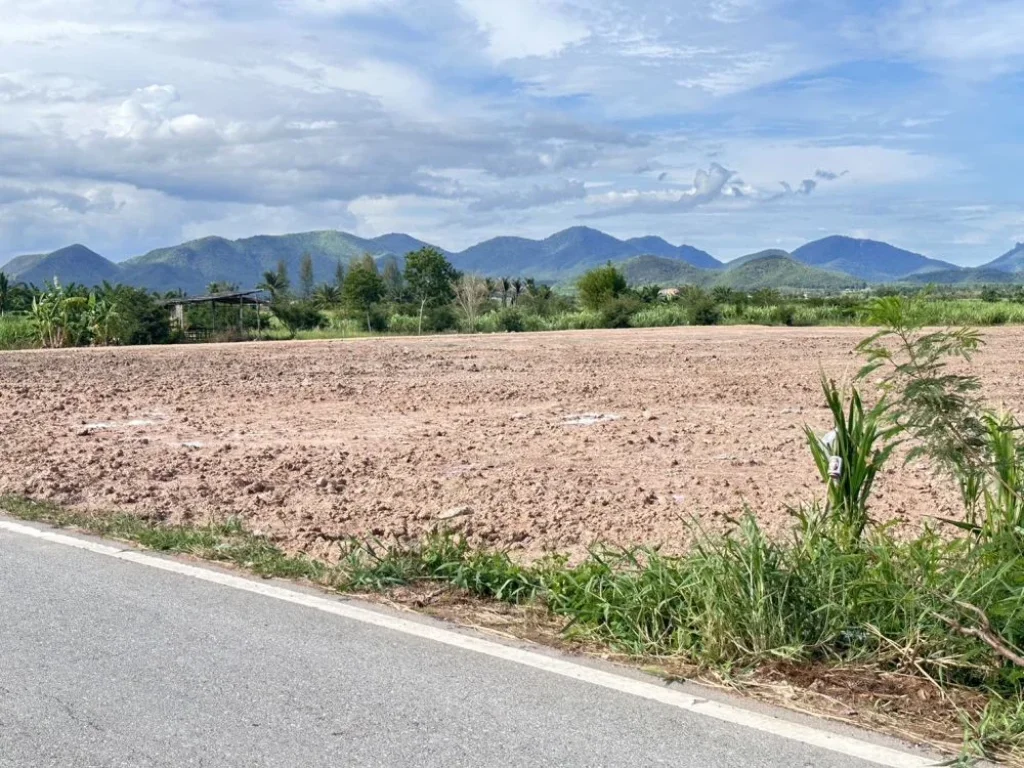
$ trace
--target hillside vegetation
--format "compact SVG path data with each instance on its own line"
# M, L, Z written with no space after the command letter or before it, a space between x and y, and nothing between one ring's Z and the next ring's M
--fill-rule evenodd
M722 286L745 290L768 287L784 290L842 290L870 284L969 285L1024 283L1024 243L986 265L971 270L877 241L834 236L807 243L791 253L777 249L763 250L725 263L690 245L675 245L652 235L622 240L589 227L572 227L540 240L518 237L496 237L456 253L439 249L459 271L495 278L529 278L550 284L571 282L588 270L609 262L620 264L635 284ZM402 268L403 255L423 249L428 243L398 232L370 239L329 230L281 235L263 235L235 240L208 236L115 263L79 244L47 254L19 255L2 268L11 280L40 286L56 278L62 284L94 285L104 281L123 283L159 292L181 291L194 296L213 284L251 290L261 281L262 274L281 265L295 275L308 255L316 281L322 281L367 253L377 261L381 272L390 260ZM739 272L748 262L759 262L758 266Z

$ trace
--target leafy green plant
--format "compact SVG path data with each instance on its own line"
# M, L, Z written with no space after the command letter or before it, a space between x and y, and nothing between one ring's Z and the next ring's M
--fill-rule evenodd
M588 271L578 279L577 284L580 302L585 309L600 310L605 303L622 295L628 288L626 277L620 269L609 263L604 266L598 267Z
M889 407L884 398L870 408L865 408L860 393L852 386L846 398L836 384L823 376L821 385L833 422L833 430L824 438L819 438L811 428L805 428L808 443L821 478L827 485L828 502L825 513L836 521L847 545L859 541L869 521L868 503L876 477L899 443L895 439L902 429L898 425L886 424Z

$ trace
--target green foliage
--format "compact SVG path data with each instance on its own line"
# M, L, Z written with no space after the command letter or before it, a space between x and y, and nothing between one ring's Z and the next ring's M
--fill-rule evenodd
M314 329L320 327L324 321L323 316L315 303L304 301L293 301L281 300L271 304L271 312L293 336L298 331Z
M600 313L603 327L610 328L625 328L630 326L634 315L644 308L644 304L638 297L631 295L624 295L607 299L600 307Z
M389 301L396 302L402 301L405 287L403 276L395 260L388 260L382 273L382 277L385 284L386 296Z
M300 294L303 300L310 300L315 286L315 278L313 262L311 254L307 252L302 255L300 262L299 273Z
M281 295L287 295L291 289L291 282L288 274L287 265L283 258L277 262L275 273L275 282Z
M384 298L385 288L384 281L377 272L372 259L365 259L352 265L346 278L341 297L343 306L352 314L365 317L367 330L373 331L373 308Z
M857 388L851 388L847 399L835 384L823 376L822 389L833 420L833 430L824 438L819 438L809 426L805 431L812 454L822 480L828 487L828 504L824 512L841 532L845 544L850 545L859 541L868 523L868 502L876 476L885 464L898 444L895 439L901 430L898 426L887 425L888 405L884 398L871 408L866 410Z
M451 303L455 297L454 282L459 279L459 274L450 263L442 252L432 247L426 247L406 255L404 281L406 290L418 306L420 321L418 331L422 333L424 313L427 307L437 308Z
M993 287L989 286L982 289L980 293L980 299L985 302L992 303L1001 301L1000 291Z
M722 312L720 308L713 298L705 296L696 299L688 305L687 310L689 325L705 326L716 325L721 321Z
M311 300L314 305L321 310L333 308L339 306L342 302L342 289L335 284L325 283L316 287L311 296Z
M33 322L29 316L8 314L0 317L0 350L26 349L37 345L37 336Z
M13 297L12 292L13 286L8 276L2 271L0 271L0 317L10 311Z
M406 255L404 278L405 285L416 304L435 307L450 303L454 298L453 282L460 276L443 253L435 248L427 247Z
M423 315L422 324L423 330L434 333L441 333L452 330L458 326L458 319L452 306L450 305L439 305L441 306L428 307Z
M143 289L125 285L113 285L106 283L96 289L96 296L103 300L109 309L113 309L117 321L112 326L108 317L104 334L108 340L106 343L116 343L132 345L147 344L164 344L171 340L171 331L168 310L158 302L153 294ZM93 343L104 343L95 337Z
M525 325L522 313L519 309L512 307L506 307L496 314L496 330L506 332L514 332L516 333L525 331Z
M621 296L628 288L625 276L618 268L610 264L593 269L582 275L577 282L580 303L585 309L599 310L608 302Z
M91 342L93 329L98 319L90 306L90 298L75 290L73 286L63 287L56 282L34 298L31 315L34 331L39 345L45 348L59 348L86 345ZM113 312L114 308L102 307L103 312Z
M267 292L270 296L272 302L282 301L287 298L289 290L289 283L286 271L281 269L282 263L277 271L270 271L264 272L262 281L258 286L258 288Z
M969 485L982 469L987 432L978 395L981 381L974 375L948 372L947 360L958 358L969 361L982 344L979 333L969 328L929 331L923 327L918 303L898 296L879 298L872 306L868 321L881 328L858 346L859 351L867 357L868 362L858 375L862 380L878 372L882 375L880 385L888 393L894 423L916 441L909 458L928 455L939 469Z

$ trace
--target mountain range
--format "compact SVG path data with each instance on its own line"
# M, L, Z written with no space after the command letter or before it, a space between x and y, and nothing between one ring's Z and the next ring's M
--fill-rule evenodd
M981 268L964 268L876 241L834 235L804 245L789 253L779 250L762 251L725 263L690 245L675 245L653 236L621 240L595 229L575 226L541 240L513 237L496 237L459 252L445 252L458 270L492 276L528 277L551 282L569 281L588 269L607 262L621 263L632 283L724 285L737 288L838 289L861 287L870 283L965 284L1024 282L1024 242ZM320 281L332 279L337 265L368 253L382 263L429 244L409 235L394 233L369 239L338 231L321 231L275 236L258 236L236 240L208 237L156 250L116 264L82 245L72 245L47 254L19 256L0 268L13 280L39 285L56 278L65 283L97 284L103 281L121 282L159 291L181 289L190 294L202 294L213 281L252 288L282 260L295 280L303 254L312 256L315 277Z

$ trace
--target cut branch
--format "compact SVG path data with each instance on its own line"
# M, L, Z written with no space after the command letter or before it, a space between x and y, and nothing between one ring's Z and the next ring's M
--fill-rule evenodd
M933 612L936 617L955 631L962 635L978 639L993 649L996 653L1018 666L1024 667L1024 656L1014 649L1000 637L992 628L988 617L982 609L965 602L957 601L956 605L962 609L977 616L981 625L981 628L964 626L961 622L938 613Z

